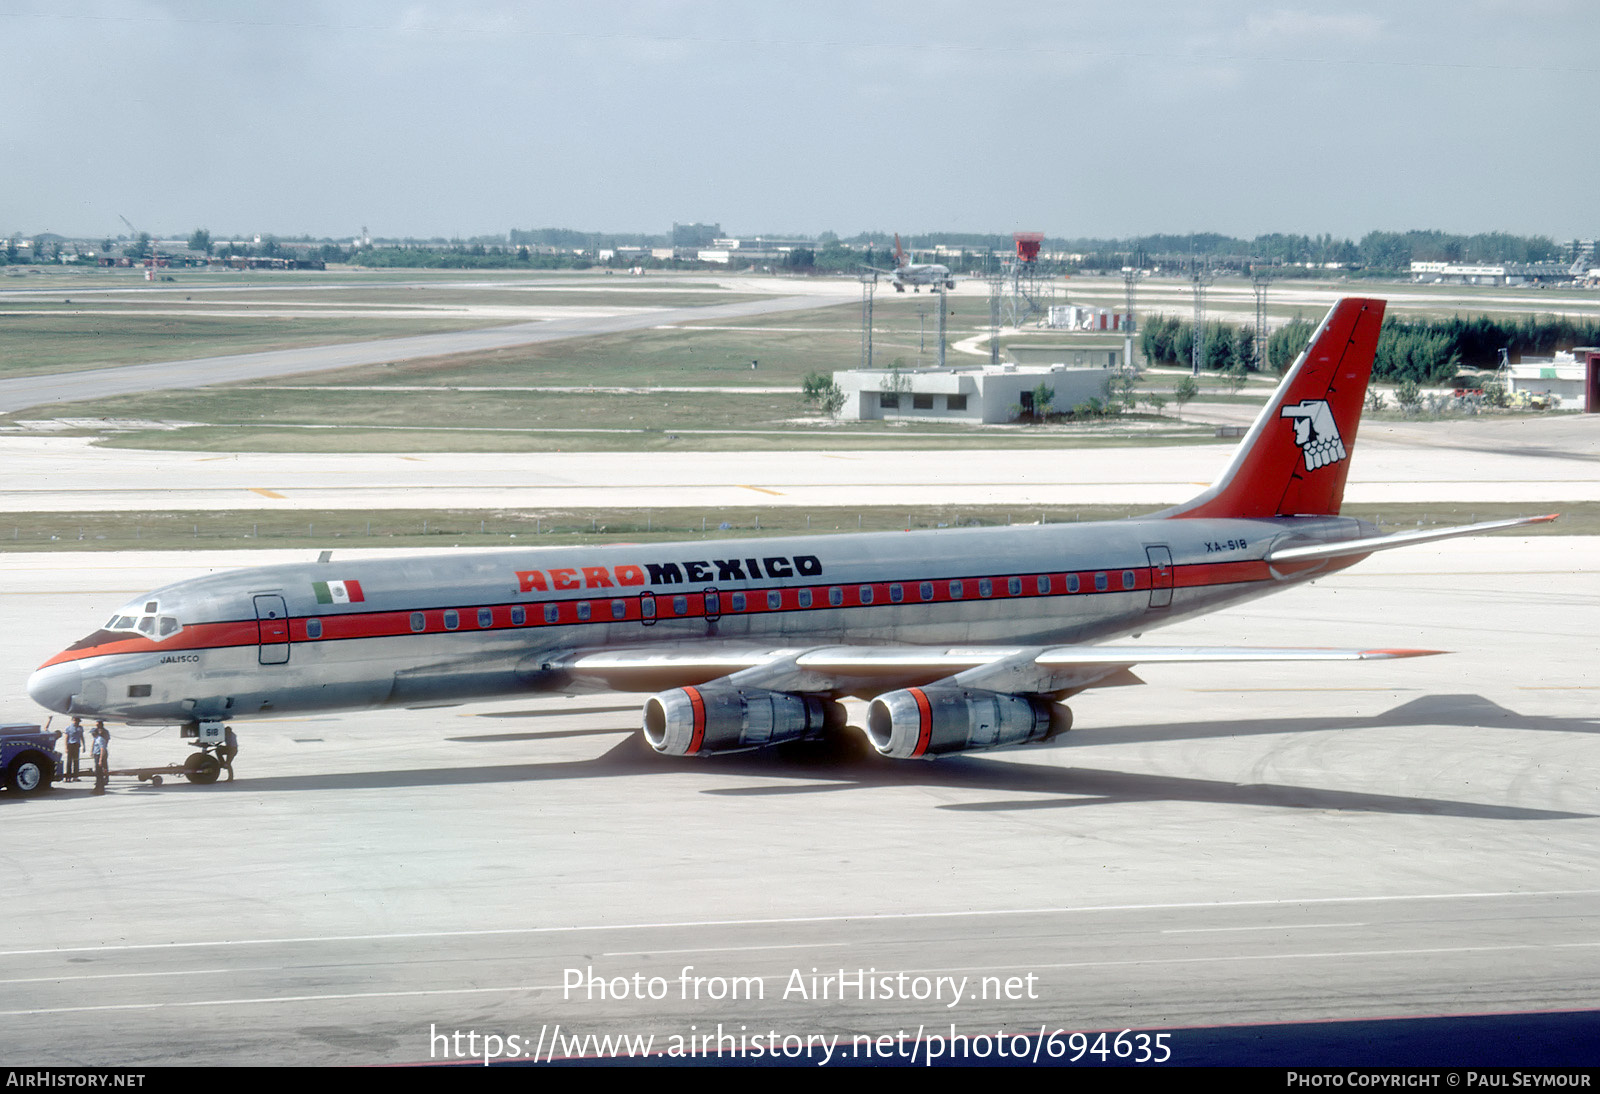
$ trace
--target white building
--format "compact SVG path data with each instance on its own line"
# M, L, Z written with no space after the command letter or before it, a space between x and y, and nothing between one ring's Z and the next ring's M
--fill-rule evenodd
M1526 358L1508 368L1508 394L1525 393L1532 395L1554 395L1561 399L1563 405L1570 409L1583 408L1592 411L1600 410L1594 403L1590 393L1600 387L1600 348L1580 347L1573 352L1557 352L1552 359Z
M1001 366L955 367L903 370L884 369L839 371L832 378L847 397L838 417L848 420L936 420L991 424L1012 421L1033 410L1035 389L1042 385L1052 390L1051 408L1061 412L1096 398L1106 400L1114 368L1070 368L1062 364L1030 367L1006 364Z

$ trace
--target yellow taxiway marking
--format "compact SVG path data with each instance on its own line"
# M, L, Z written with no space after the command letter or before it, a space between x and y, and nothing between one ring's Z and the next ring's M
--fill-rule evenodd
M284 499L286 496L276 492L265 488L249 488L251 493L252 492L262 496L275 499Z
M770 489L750 485L740 484L741 488L775 496L784 496L782 492Z

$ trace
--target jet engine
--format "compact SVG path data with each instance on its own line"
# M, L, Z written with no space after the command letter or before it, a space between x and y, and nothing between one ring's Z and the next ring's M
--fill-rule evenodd
M1048 740L1071 728L1071 709L1045 698L950 686L902 689L879 696L869 704L867 733L871 743L881 755L901 759L1008 746Z
M824 731L844 726L845 712L837 702L819 696L730 687L684 687L652 695L643 706L643 727L646 740L658 752L670 755L692 755L762 748L787 742L821 737Z

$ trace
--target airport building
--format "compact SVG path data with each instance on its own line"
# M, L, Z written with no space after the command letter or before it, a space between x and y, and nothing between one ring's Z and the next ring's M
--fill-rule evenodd
M1093 399L1106 399L1115 367L1072 367L1059 363L1042 366L1003 364L998 366L952 367L905 370L884 369L838 371L832 378L847 397L838 417L847 420L938 420L978 424L994 424L1012 421L1034 409L1034 392L1041 384L1053 391L1051 406L1060 412ZM1091 351L1115 356L1116 350Z
M1576 271L1564 263L1550 262L1483 265L1422 261L1413 261L1410 265L1412 280L1421 283L1465 285L1511 286L1538 282L1571 280L1581 275L1581 269Z
M1507 368L1508 394L1524 393L1530 396L1556 396L1569 407L1581 404L1586 412L1600 413L1600 347L1580 347L1571 352L1559 352L1551 359L1525 358Z

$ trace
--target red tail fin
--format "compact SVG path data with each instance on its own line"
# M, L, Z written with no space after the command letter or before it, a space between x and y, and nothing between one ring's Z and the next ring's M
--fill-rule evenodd
M1214 486L1190 502L1161 514L1168 517L1264 517L1306 515L1336 515L1340 510L1349 464L1373 363L1385 304L1384 300L1349 298L1338 301L1317 330L1303 356L1292 367L1240 446L1231 464Z

